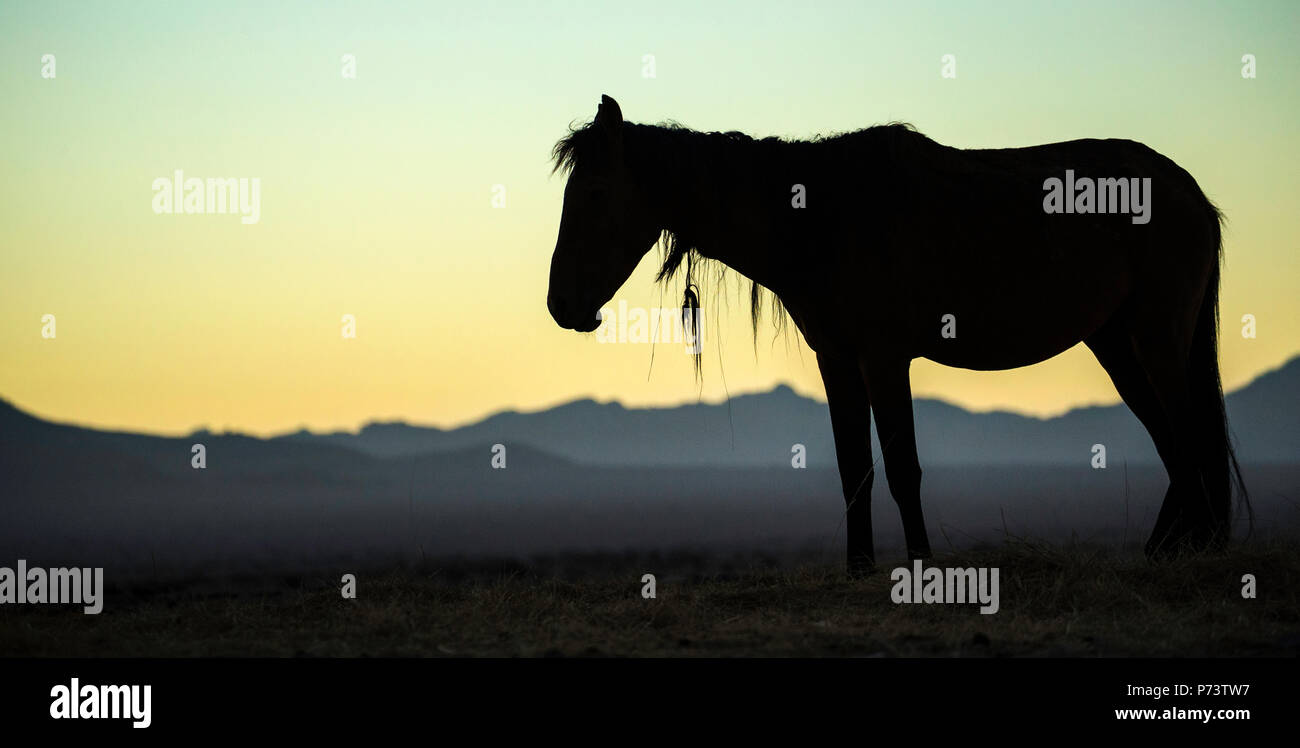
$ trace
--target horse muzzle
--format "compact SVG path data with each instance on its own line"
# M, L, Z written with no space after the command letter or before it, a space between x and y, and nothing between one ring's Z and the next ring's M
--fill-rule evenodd
M586 305L580 306L571 305L562 298L552 295L548 295L547 306L553 318L560 327L585 333L595 331L599 326L601 321L598 310L590 314L586 314L576 311Z

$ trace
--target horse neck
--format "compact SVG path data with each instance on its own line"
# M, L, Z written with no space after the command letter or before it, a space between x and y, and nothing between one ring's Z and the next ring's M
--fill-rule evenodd
M639 161L645 166L640 176L655 197L661 225L708 259L719 261L779 295L785 268L771 238L776 235L777 215L763 207L773 205L772 192L777 189L788 195L791 188L775 170L776 164L765 161L758 142L714 134L656 129L660 131L645 139L645 151Z

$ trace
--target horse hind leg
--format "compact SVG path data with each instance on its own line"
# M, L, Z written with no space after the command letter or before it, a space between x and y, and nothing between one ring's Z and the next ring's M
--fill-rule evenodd
M1205 481L1199 460L1206 454L1200 441L1210 438L1205 421L1196 409L1189 372L1190 334L1169 336L1164 330L1138 328L1133 335L1133 351L1148 379L1165 417L1169 443L1162 457L1170 478L1170 487L1146 547L1146 554L1151 557L1173 555L1183 551L1201 551L1209 547L1220 533L1210 488Z
M1085 342L1109 376L1121 398L1148 433L1162 462L1171 477L1174 454L1173 435L1159 399L1134 351L1132 339L1127 331L1112 324L1090 337ZM1167 531L1170 520L1168 509L1178 503L1170 497L1172 483L1165 496L1162 506L1163 525L1159 518L1156 525L1161 533Z

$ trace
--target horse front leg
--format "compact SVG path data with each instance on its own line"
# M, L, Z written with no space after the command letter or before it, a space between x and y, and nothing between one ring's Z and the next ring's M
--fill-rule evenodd
M870 433L870 403L863 377L856 357L839 357L818 353L817 357L829 404L837 460L846 507L847 542L847 567L850 575L858 576L868 572L874 567L874 554L871 517L871 490L873 479Z
M886 476L890 491L900 510L909 560L929 558L931 553L920 501L921 471L916 446L909 374L910 360L906 358L867 363L866 381L879 439L882 447Z

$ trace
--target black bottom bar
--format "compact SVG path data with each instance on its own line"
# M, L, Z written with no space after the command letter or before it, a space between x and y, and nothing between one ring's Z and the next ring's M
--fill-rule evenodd
M1226 730L1241 734L1292 723L1296 710L1295 660L734 660L150 660L0 660L0 727L35 729L37 735L83 734L255 734L270 727L337 735L339 730L407 729L446 739L454 728L493 732L511 728L543 735L558 729L584 731L609 720L647 727L688 720L699 725L830 725L845 720L867 740L875 722L995 736L1046 736L1041 730L1106 727L1121 733L1137 729ZM55 686L71 687L73 677L79 686L150 685L149 728L132 728L132 719L51 718Z

